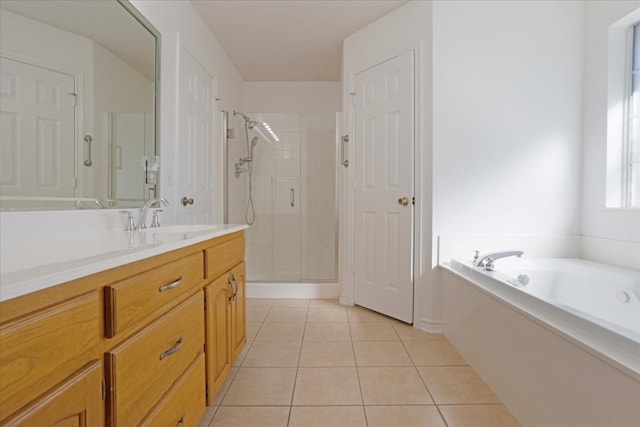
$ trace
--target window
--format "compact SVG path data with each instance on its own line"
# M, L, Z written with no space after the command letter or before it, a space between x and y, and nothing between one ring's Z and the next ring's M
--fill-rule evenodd
M635 24L630 31L630 48L629 68L630 72L628 88L629 88L627 103L627 116L626 121L627 127L623 153L623 184L622 192L623 200L622 207L633 207L640 208L640 24Z
M608 96L606 206L607 208L640 209L640 8L631 13L609 27L608 54Z

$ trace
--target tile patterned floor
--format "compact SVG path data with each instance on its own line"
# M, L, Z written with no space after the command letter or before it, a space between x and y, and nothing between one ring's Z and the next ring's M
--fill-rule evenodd
M199 427L255 426L268 427L358 426L501 427L520 426L517 421L488 387L443 336L424 333L400 322L359 307L344 307L334 300L293 300L249 299L247 303L247 344L212 406L208 407Z

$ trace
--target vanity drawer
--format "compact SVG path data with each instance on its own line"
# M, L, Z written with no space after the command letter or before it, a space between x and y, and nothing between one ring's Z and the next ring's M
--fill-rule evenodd
M206 278L210 278L215 279L228 270L244 260L245 250L245 243L244 234L233 239L205 249L205 262Z
M87 364L91 359L96 359L100 332L98 293L94 291L80 296L0 326L0 418L10 415Z
M107 403L108 425L137 425L166 392L191 362L203 349L204 341L203 292L200 291L155 321L149 326L105 354L105 367L108 384Z
M124 330L158 309L173 302L177 302L176 297L183 295L195 289L204 277L203 257L200 252L113 284L104 287L105 305L105 334L107 338L112 338L120 331Z
M205 411L205 362L204 353L200 353L196 359L170 390L154 408L141 424L141 426L167 425L168 426L198 426L199 423Z

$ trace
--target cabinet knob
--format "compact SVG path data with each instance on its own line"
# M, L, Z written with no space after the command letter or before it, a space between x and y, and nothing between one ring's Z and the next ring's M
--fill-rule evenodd
M193 205L194 201L194 199L193 198L189 198L185 196L185 197L182 198L182 205L185 206L189 205Z

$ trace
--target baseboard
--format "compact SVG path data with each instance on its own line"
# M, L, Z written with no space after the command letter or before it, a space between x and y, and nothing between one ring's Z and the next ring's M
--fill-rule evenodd
M246 287L246 293L248 298L268 298L283 299L287 298L302 299L338 299L341 289L339 283L279 283L257 282L247 282Z
M422 318L424 319L420 320L418 325L419 329L425 332L435 334L442 334L442 321L436 321Z

